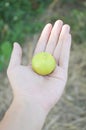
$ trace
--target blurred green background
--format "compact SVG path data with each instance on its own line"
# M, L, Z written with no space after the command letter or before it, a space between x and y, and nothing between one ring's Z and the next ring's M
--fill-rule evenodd
M23 43L24 45L26 38L26 37L30 37L36 33L40 32L40 31L46 23L46 21L52 23L56 21L54 20L61 19L66 23L67 23L71 26L72 34L74 38L74 43L77 44L81 44L85 43L86 31L86 9L86 1L84 0L23 0L2 0L4 1L0 1L0 71L1 71L7 66L9 58L11 53L13 41L14 42L16 41L22 44ZM47 10L52 12L54 13L49 14L49 16L44 12ZM42 18L43 20L41 20ZM43 18L44 16L44 19Z
M26 63L27 65L28 59L28 54L30 59L32 51L36 44L38 38L42 30L46 23L50 22L53 24L58 19L62 19L65 25L65 23L69 24L71 28L72 40L72 44L70 57L69 68L69 74L67 83L66 88L62 97L58 104L56 104L56 105L49 114L46 120L43 130L86 130L86 0L1 0L0 3L0 120L1 120L8 108L10 103L12 102L12 97L13 97L11 88L6 75L6 71L11 53L13 44L16 41L20 43L23 48L23 57L24 63Z
M39 32L39 31L43 26L43 25L38 19L38 17L42 14L45 9L49 4L52 1L50 0L45 0L47 1L41 0L9 0L3 0L5 1L0 1L0 71L2 71L6 66L11 53L12 47L13 42L16 41L20 43L24 43L27 36L34 35L34 33Z

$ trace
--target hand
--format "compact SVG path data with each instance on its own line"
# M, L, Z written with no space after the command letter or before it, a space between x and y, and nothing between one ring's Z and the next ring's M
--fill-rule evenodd
M68 24L63 25L63 23L61 20L57 20L59 21L56 21L53 27L53 29L51 24L47 24L44 28L40 37L38 41L37 45L35 49L34 54L45 51L51 53L54 57L56 60L57 65L56 68L53 73L50 74L46 76L43 76L39 75L33 71L31 65L26 65L28 66L21 65L22 54L22 50L19 44L17 43L14 44L14 46L11 57L9 65L7 72L15 97L16 96L20 98L23 98L29 102L35 103L40 105L40 107L42 107L47 114L53 106L57 103L61 96L64 90L67 79L68 71L69 53L70 53L71 39L70 28Z

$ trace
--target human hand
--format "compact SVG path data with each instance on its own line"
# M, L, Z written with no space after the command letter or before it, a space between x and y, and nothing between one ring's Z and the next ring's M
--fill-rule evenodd
M67 79L68 71L69 53L70 53L71 39L70 29L69 25L63 25L63 23L61 20L57 20L59 21L56 21L53 27L53 29L51 24L47 24L44 28L40 37L38 41L37 45L35 49L34 54L36 54L40 52L46 52L44 51L51 53L54 57L56 61L57 65L56 68L53 73L50 74L46 76L43 76L39 75L33 71L30 64L26 66L22 65L21 64L22 54L22 50L19 44L17 43L14 44L14 46L11 57L9 65L7 72L8 76L9 79L15 96L20 97L18 98L23 98L29 102L35 103L37 104L48 113L55 104L57 103L61 96L64 90Z

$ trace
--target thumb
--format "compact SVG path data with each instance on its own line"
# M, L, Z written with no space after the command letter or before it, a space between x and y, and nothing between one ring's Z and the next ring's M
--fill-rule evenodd
M10 60L9 64L8 69L12 69L17 66L21 64L22 52L22 50L20 46L16 41L14 44L14 45L13 49Z

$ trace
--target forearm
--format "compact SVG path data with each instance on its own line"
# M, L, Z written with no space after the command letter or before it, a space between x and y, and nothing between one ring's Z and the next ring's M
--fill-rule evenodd
M41 130L45 120L46 116L45 112L36 104L28 103L25 99L25 102L23 99L21 100L14 98L14 99L10 107L5 115L4 119L1 121L0 126L0 130Z

